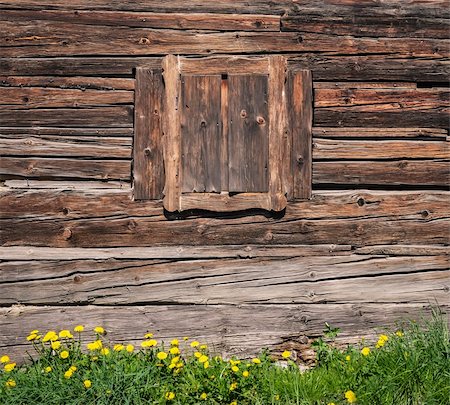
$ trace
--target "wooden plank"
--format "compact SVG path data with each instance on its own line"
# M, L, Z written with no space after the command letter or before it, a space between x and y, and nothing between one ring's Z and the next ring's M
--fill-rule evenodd
M326 14L324 10L321 15L310 14L306 11L301 14L293 16L283 16L281 19L281 31L295 31L311 33L326 33L332 35L349 35L357 37L378 37L399 38L403 37L428 38L437 38L448 39L448 33L450 29L450 24L448 19L437 17L410 16L388 15L384 16L374 15L367 15L361 16L357 14L361 8L356 8L356 13L353 9L345 14L335 15Z
M272 200L272 209L275 211L281 211L286 208L287 201L286 196L287 189L286 184L286 179L282 177L286 172L286 165L285 160L288 158L283 154L286 153L285 147L289 132L289 126L287 114L286 75L287 64L286 59L282 56L279 55L275 56L269 56L269 71L268 94L269 111L268 112L268 132L269 158L268 162L269 176L269 194Z
M163 83L161 70L154 70L143 68L137 68L136 73L135 116L134 126L135 132L133 150L133 178L134 200L161 199L163 194L164 178L163 145L162 134L162 125L161 120L163 96Z
M62 248L30 247L24 246L4 247L0 248L0 261L25 261L86 260L99 260L116 259L120 260L131 259L169 259L173 260L184 259L251 258L262 257L285 257L316 256L342 254L349 254L352 246L346 245L331 245L274 245L260 246L256 245L198 246L145 247L141 248L130 247L126 248ZM447 253L449 248L435 246L430 248L435 255ZM17 281L29 277L24 271L23 275L18 275ZM412 247L409 251L414 254ZM421 255L425 255L422 250Z
M240 211L254 209L258 209L271 210L273 205L273 198L267 193L239 193L235 195L230 195L227 193L216 194L210 193L204 194L192 193L182 194L180 204L182 210L199 209L217 212L227 212ZM278 198L281 202L283 196L279 194Z
M229 192L268 192L269 173L272 168L269 167L269 131L270 121L268 104L270 100L269 87L267 76L257 75L228 75L229 139ZM271 144L271 148L277 146Z
M223 168L221 162L223 138L228 135L222 132L221 101L221 85L222 80L220 75L207 75L201 76L181 75L181 82L180 121L181 129L180 133L181 141L181 168L182 174L181 187L182 193L197 192L218 192L222 191L221 182Z
M164 208L171 212L179 210L182 180L181 165L180 161L181 157L180 120L179 108L180 96L180 73L177 58L173 55L168 55L163 60L163 75L165 86L164 110L165 114L163 122L164 141L165 186L163 191L164 197Z
M312 78L311 71L302 70L290 74L288 79L290 100L289 106L290 112L289 116L293 142L292 143L291 168L293 174L292 199L306 199L311 197L312 181L312 137L313 103Z
M408 160L386 161L361 161L347 160L349 161L329 162L313 162L313 184L386 185L436 186L448 188L449 165L448 161L442 160Z
M21 110L1 108L0 112L0 122L2 126L8 126L25 127L34 126L75 127L119 127L124 128L133 126L133 108L130 106L116 106L112 107L102 107L82 108L78 109L70 108L48 109L46 108L40 109Z
M42 20L65 22L87 25L98 25L159 28L209 30L232 31L280 31L280 17L275 15L251 14L197 13L173 13L110 11L88 11L80 10L75 13L71 11L40 9L42 10L2 10L2 18L9 21L19 21Z
M121 179L126 180L130 178L131 170L129 160L85 160L70 158L60 158L2 157L0 167L0 177L7 178L13 176L18 176L30 178L72 178L95 179L109 180L110 179Z
M354 82L324 81L320 82L316 81L312 84L314 89L345 89L343 88L352 89L392 89L417 89L417 83L405 82Z
M121 55L176 54L193 54L204 55L222 53L258 53L263 49L267 52L325 52L331 54L363 54L367 55L380 54L387 55L425 57L436 59L448 57L448 41L439 39L419 38L363 38L330 35L288 32L249 32L245 31L225 32L208 32L189 30L184 31L167 29L161 30L142 28L132 28L84 25L82 31L78 24L37 20L26 22L14 22L2 21L3 30L0 34L0 46L4 57L81 56ZM164 41L159 40L164 36Z
M110 189L114 189L119 190L124 189L129 190L131 187L131 183L124 181L81 181L49 180L51 181L43 180L4 180L4 188L0 186L0 191L5 192L5 188L15 189L35 189L39 190L44 189L57 189L58 191L71 190L80 190L103 189L101 190Z
M446 58L416 58L412 56L366 55L357 56L337 55L323 55L315 53L287 54L289 67L296 69L313 70L314 80L322 80L329 81L332 76L336 81L355 80L381 80L442 83L447 83L450 72L450 64ZM131 58L121 57L75 57L43 58L0 58L0 71L7 75L32 75L70 76L83 75L87 76L98 75L135 77L133 69L137 66L152 68L161 68L161 57L136 57ZM183 73L203 73L206 69L212 74L233 73L232 68L237 74L244 68L247 73L267 74L267 61L257 56L258 63L252 55L244 56L236 56L214 56L201 58L201 62L194 59L189 59L182 63ZM204 70L199 71L199 63Z
M448 142L444 141L431 141L401 140L397 141L391 140L337 140L331 139L315 138L313 145L313 159L329 160L338 159L359 159L363 160L382 159L450 159L450 148Z
M4 136L0 127L0 148L2 156L23 156L27 157L34 156L72 157L111 158L131 158L132 146L132 140L128 137L123 138L119 137L112 138L87 136L82 137L74 136L26 136Z
M0 86L9 87L34 87L55 88L68 89L91 90L134 90L134 86L135 80L130 78L98 77L78 77L38 76L2 76L0 78Z
M229 97L228 92L228 83L227 76L222 76L220 93L221 99L221 106L222 140L220 147L221 181L221 192L228 192L229 188L229 156L228 152L229 144L228 137L229 139L229 122L228 118L229 114L229 108L228 101Z
M131 138L134 134L134 130L132 127L128 128L72 128L44 127L35 126L31 127L0 127L0 135L5 138L12 137L10 138L29 137L37 137L37 138L49 136L60 137L78 137L82 138L87 137L118 137L123 138L127 137Z
M184 261L180 269L180 261L130 260L63 261L7 262L1 264L0 305L5 306L15 304L38 305L79 304L122 305L162 303L180 304L266 304L353 303L390 303L403 302L428 303L431 297L438 302L444 302L448 294L444 285L448 277L449 256L402 256L396 257L357 255L317 256L291 258L201 259ZM25 267L30 273L29 277L15 278L18 270ZM366 288L368 281L372 288Z
M312 131L314 138L373 138L377 139L390 138L414 138L438 140L446 140L448 130L436 128L361 128L317 127L313 127Z
M217 353L227 357L235 354L240 357L256 355L264 348L272 348L290 341L297 349L297 353L301 353L301 343L307 337L315 338L322 335L324 322L340 328L341 342L357 344L364 335L367 341L377 341L380 326L395 328L398 322L408 319L421 319L425 314L430 315L430 308L429 304L407 303L383 304L337 304L294 305L243 305L239 306L219 305L201 305L197 306L179 305L99 306L92 305L82 306L23 306L17 305L0 309L0 325L3 332L0 336L0 352L9 354L14 361L26 358L25 351L31 351L31 346L25 339L30 330L37 328L43 331L69 329L81 323L85 325L87 331L92 331L95 326L103 325L110 335L114 337L113 342L129 342L139 346L142 336L150 330L155 333L155 337L166 342L186 335L206 343ZM86 332L86 339L93 339L91 332ZM242 330L242 325L246 325L245 335ZM443 312L449 307L442 305Z
M366 246L359 248L354 251L357 254L384 255L407 256L446 255L450 255L450 246L416 245L379 245L377 246Z

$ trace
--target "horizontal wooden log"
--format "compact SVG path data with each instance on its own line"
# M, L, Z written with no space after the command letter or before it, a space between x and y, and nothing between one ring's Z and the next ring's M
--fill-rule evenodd
M310 14L306 11L301 14L293 16L283 16L281 20L281 31L294 31L304 33L324 33L332 35L350 35L358 37L387 37L394 38L405 37L428 38L438 38L447 39L450 28L450 20L436 17L410 16L388 15L384 16L376 15L359 15L358 11L367 7L361 7L340 15L330 15L323 12L319 15ZM368 12L364 9L364 13Z
M63 136L72 137L133 137L134 133L134 129L132 127L128 128L69 128L47 127L42 127L35 126L31 127L0 127L0 135L5 138L9 137L13 138L20 137L39 137L52 136L65 137Z
M362 161L348 160L350 161L328 162L313 162L313 184L382 185L400 185L423 186L437 186L448 187L449 165L448 161L442 160L410 160L388 161L379 162L375 161Z
M85 89L98 90L134 90L134 79L126 78L116 78L110 77L106 78L98 77L74 77L40 76L0 76L0 86L8 87L40 87L51 88L72 89L87 90Z
M288 62L291 68L312 70L314 80L324 80L329 81L331 77L337 80L380 80L432 82L439 82L446 83L450 72L450 63L445 59L401 57L402 56L391 57L384 55L356 56L335 56L305 53L301 55L290 54ZM32 76L37 75L66 76L83 75L87 76L98 75L124 75L132 77L134 68L138 66L157 68L161 68L161 59L156 57L142 57L126 58L122 57L110 58L106 57L36 58L11 58L1 57L0 62L0 71L5 75ZM219 71L225 66L229 66L236 57L214 57L201 58L206 68L214 72ZM239 64L254 65L250 57L239 57Z
M382 159L450 159L450 144L446 141L427 141L403 140L399 141L387 140L376 140L372 141L366 140L335 140L331 139L315 138L313 144L313 158L325 160L344 159L359 159L363 160Z
M415 255L419 256L434 255L450 255L450 246L416 245L379 245L377 246L366 246L353 250L357 254L382 255L389 255L408 256Z
M238 306L218 305L160 305L120 306L110 307L90 305L86 306L48 306L42 307L17 305L0 309L0 353L7 353L14 361L25 357L25 350L32 352L31 346L25 339L29 331L37 328L42 331L53 330L70 329L79 324L83 324L87 327L83 337L84 342L93 338L92 328L102 324L112 337L113 342L129 342L139 346L143 335L150 330L158 340L168 342L172 339L187 336L208 343L213 352L225 356L236 355L244 357L258 354L264 348L275 348L287 341L301 343L305 336L313 338L321 335L325 322L341 329L341 342L357 344L364 335L369 341L375 340L380 331L374 328L385 327L395 327L397 322L409 319L419 319L430 310L429 305L413 303L379 304L331 304L293 305L242 305ZM445 311L446 307L443 303L441 308ZM241 326L245 324L245 333Z
M324 89L328 91L335 89L378 89L417 89L417 83L407 82L353 82L325 81L317 82L317 81L313 83L314 89Z
M259 53L262 49L266 52L326 52L330 54L377 54L401 56L425 57L437 59L449 56L447 41L438 39L398 38L361 38L344 36L340 38L332 35L284 32L274 33L237 31L233 32L206 32L171 30L161 30L85 25L81 31L78 24L42 21L16 22L1 21L4 31L0 32L0 46L4 57L13 57L83 55L134 55L191 54L204 55L220 53Z
M91 189L77 189L76 182L65 183L57 182L40 182L29 180L31 188L46 187L42 189L3 188L0 195L1 215L2 219L33 219L37 221L44 219L55 220L97 220L100 212L102 217L118 218L125 217L147 217L170 227L173 222L167 222L163 215L161 201L132 201L132 191L125 185L123 189L114 190L98 189L102 184L106 187L109 183L92 182ZM350 221L362 219L414 219L435 220L450 217L450 193L446 191L378 191L358 190L352 191L340 190L338 191L316 191L310 200L293 202L288 205L285 216L279 223L295 221L300 218L321 220L338 219ZM218 226L222 223L233 224L247 224L256 221L268 224L273 223L272 219L257 215L256 217L228 218L206 221L213 226ZM181 221L178 224L190 223L195 227L204 222L200 218ZM87 188L91 182L81 182L82 186ZM57 183L60 189L53 189ZM7 185L14 181L7 181ZM38 183L45 183L41 187ZM118 189L120 184L115 183Z
M44 180L5 180L3 187L0 185L0 193L1 193L8 189L56 189L60 191L67 190L77 190L106 189L125 189L130 190L131 186L131 182L121 181L89 181L51 180L50 181Z
M72 108L48 109L10 109L2 108L0 111L0 122L2 126L14 126L18 127L41 126L66 127L127 127L131 128L133 125L133 108L130 106L115 106L113 107Z
M16 304L37 305L82 304L121 305L162 303L167 304L297 304L320 303L389 303L404 302L427 303L431 300L439 302L448 302L448 256L423 256L395 257L360 255L314 256L292 258L203 259L181 261L169 259L161 262L153 260L92 260L5 262L0 265L0 306ZM29 277L23 276L16 280L17 271L29 272Z
M84 137L66 136L20 136L12 137L11 135L3 136L0 128L0 148L2 156L37 156L70 157L111 158L127 158L131 159L132 145L132 139L128 137L124 138L116 137L112 138L102 137L94 137L88 136ZM80 161L80 166L84 163Z
M415 138L439 140L446 140L447 138L448 131L444 129L434 128L360 128L318 127L313 127L313 137L318 138L373 138L377 139L390 138Z
M69 108L90 106L132 104L134 101L134 91L122 91L81 90L65 89L31 88L26 87L20 88L14 88L0 87L0 106L8 108L20 109L43 108L52 108L57 107L62 108L67 107Z
M363 109L361 108L357 111L394 111L395 109L410 110L430 110L442 107L447 107L450 102L450 89L446 88L432 88L428 89L418 88L371 88L351 87L354 85L344 83L336 89L335 84L330 83L330 88L316 88L314 92L314 105L316 108L327 107L351 107L355 106L366 107Z
M121 179L125 180L130 179L131 169L131 164L130 160L83 160L71 158L42 158L20 157L2 157L0 167L0 177L20 176L30 178L40 177L45 178L53 177L58 178L67 178L100 179L104 180L115 179Z
M268 15L204 13L170 13L107 11L87 11L81 10L76 12L72 11L50 10L2 10L2 18L9 21L19 21L42 20L65 22L88 25L96 25L119 26L154 28L187 29L231 31L280 31L280 16Z

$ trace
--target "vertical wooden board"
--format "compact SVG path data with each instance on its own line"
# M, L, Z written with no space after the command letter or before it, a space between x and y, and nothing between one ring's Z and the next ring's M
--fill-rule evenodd
M161 199L164 183L164 175L162 141L161 115L163 87L161 70L159 70L137 67L136 72L135 107L135 126L133 152L133 176L134 200Z
M229 133L228 124L228 83L227 76L223 74L221 81L221 110L222 132L221 154L220 158L221 168L221 192L228 192L229 188L229 173L228 140Z
M222 135L221 112L221 75L198 76L182 75L181 80L181 100L180 104L181 146L182 192L221 192L221 157Z
M164 161L165 175L164 198L163 203L165 209L171 212L180 210L181 180L181 170L180 157L181 151L179 106L180 90L180 76L178 60L174 55L168 55L163 60L163 75L165 88L163 129L164 133Z
M229 146L229 192L267 192L268 188L269 130L268 97L268 77L264 75L228 75L228 84L229 134L228 138Z
M291 160L293 176L293 180L292 188L293 192L289 199L306 199L311 198L312 176L312 132L313 110L313 101L312 78L311 71L307 70L302 70L288 73L288 104L289 118L292 136L292 155Z

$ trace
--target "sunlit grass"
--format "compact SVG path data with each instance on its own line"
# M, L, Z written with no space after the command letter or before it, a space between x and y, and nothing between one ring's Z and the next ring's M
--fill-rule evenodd
M381 334L377 342L371 345L366 342L342 350L334 347L332 342L338 331L328 325L323 338L317 340L314 345L317 355L317 364L311 369L302 373L287 350L277 364L266 351L254 359L224 359L211 353L206 345L188 338L175 339L170 342L162 342L148 333L138 348L128 344L114 344L101 326L89 332L80 325L71 330L38 332L33 330L27 338L38 354L34 360L19 366L6 353L0 356L0 403L5 404L230 404L236 405L297 404L401 404L448 404L450 396L450 356L448 324L442 315L434 314L433 318L420 324L411 321L400 329ZM81 337L92 340L81 346ZM280 361L286 366L280 368Z

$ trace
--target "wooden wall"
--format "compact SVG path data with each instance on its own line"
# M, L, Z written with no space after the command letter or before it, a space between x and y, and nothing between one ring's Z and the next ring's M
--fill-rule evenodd
M343 343L374 334L374 326L389 325L406 317L416 317L432 304L448 305L449 277L448 253L450 205L449 180L449 12L447 1L434 0L262 1L258 0L174 1L0 0L0 211L0 352L23 353L25 336L31 329L103 324L118 339L133 340L149 329L165 339L187 335L207 340L224 353L250 354L264 347L295 349L300 357L307 354L308 339L319 335L325 322L343 328ZM209 64L219 64L223 55L234 55L243 64L259 54L286 54L291 68L312 69L314 84L313 199L289 204L281 218L260 211L169 219L164 216L161 202L132 202L132 170L134 75L136 66L159 66L163 55L170 53L206 58Z

